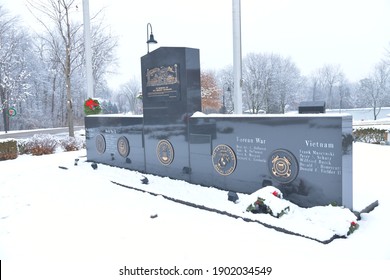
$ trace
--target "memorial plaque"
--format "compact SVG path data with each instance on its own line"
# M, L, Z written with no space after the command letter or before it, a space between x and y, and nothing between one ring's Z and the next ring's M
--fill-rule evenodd
M118 138L117 144L117 148L118 152L121 156L125 158L129 155L130 149L130 147L129 142L127 138L123 136L122 136Z
M174 64L169 66L163 66L155 67L151 69L146 69L146 97L159 97L176 98L180 98L180 91L179 68L178 64Z

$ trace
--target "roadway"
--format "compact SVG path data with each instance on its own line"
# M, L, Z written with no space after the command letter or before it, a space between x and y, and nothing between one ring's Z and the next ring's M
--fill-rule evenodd
M31 137L36 134L61 134L68 133L69 129L68 127L61 127L59 128L38 129L30 130L12 131L8 131L6 134L4 131L0 132L0 139L5 139L9 138L20 139L27 138ZM84 126L75 126L74 129L75 133L81 130L85 130Z

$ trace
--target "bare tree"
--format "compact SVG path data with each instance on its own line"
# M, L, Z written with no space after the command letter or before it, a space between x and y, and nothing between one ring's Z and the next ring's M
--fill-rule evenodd
M308 96L310 100L315 101L321 100L325 97L322 96L322 91L321 93L322 87L321 74L320 70L316 70L318 71L314 71L309 77L309 82L308 80L309 86L310 97Z
M351 86L349 82L343 77L342 78L339 83L338 90L339 96L338 94L339 108L340 112L343 109L348 108L352 108L351 90Z
M333 97L335 87L344 79L344 75L341 70L340 66L328 65L324 65L319 71L320 76L321 78L322 84L327 93L326 100L327 104L325 105L329 108L335 108L334 99L334 95Z
M0 5L0 110L2 113L5 131L10 130L9 111L11 106L21 108L21 103L28 94L27 89L30 87L27 81L29 73L28 65L26 61L27 53L30 49L29 48L30 39L26 32L21 27L18 23L18 18L10 16L8 12Z
M116 100L118 104L119 113L120 112L124 112L122 113L131 112L134 114L140 114L142 111L142 100L140 99L140 95L141 89L140 82L134 77L131 79L126 83L121 86L116 96ZM127 104L128 106L125 105Z
M94 92L96 93L96 96L101 96L104 91L106 84L105 76L107 73L109 68L114 67L117 63L116 57L114 55L114 50L118 47L118 42L117 38L113 36L109 30L109 28L103 25L103 20L101 20L92 26L92 32L93 46L92 44L93 56L92 54L93 62Z
M302 83L300 72L293 62L288 58L284 58L275 54L257 54L251 53L246 56L244 60L244 101L247 108L252 113L256 114L263 110L267 113L284 113L286 107L293 104L297 92Z
M36 100L40 100L45 105L42 109L46 117L50 116L50 118L46 118L48 123L43 124L41 121L41 125L49 127L54 127L66 125L66 121L64 111L64 104L65 97L62 93L64 92L65 88L63 81L64 81L60 64L53 49L52 50L51 44L38 35L34 41L34 50L41 65L42 69L37 69L34 82L34 91L36 96Z
M384 103L389 94L388 92L390 88L389 84L390 72L390 67L384 61L376 65L371 75L367 78L361 80L360 83L359 93L362 100L367 100L371 108L373 108L374 120L376 120L378 115L379 114Z
M47 36L43 37L51 47L57 60L61 67L65 78L66 92L66 100L67 116L69 131L69 136L74 137L74 123L73 106L71 80L72 71L82 64L75 65L76 62L81 62L78 58L82 52L83 46L82 36L77 36L82 26L72 21L72 13L76 12L76 0L27 0L28 7L32 13L45 29ZM49 22L45 20L49 18ZM53 28L50 23L54 25Z
M276 107L277 113L285 113L285 110L288 105L292 105L295 106L296 95L299 90L302 86L303 81L301 77L299 69L296 66L289 58L278 57L275 62L276 66L276 83L274 93L276 103Z
M51 62L47 63L48 71L56 71L60 68L61 76L56 72L51 75L53 97L57 93L57 99L61 100L60 108L57 108L61 110L64 102L66 105L66 117L70 136L74 136L74 121L83 121L83 103L86 98L85 71L84 47L83 26L80 20L80 14L78 6L79 1L75 0L27 0L29 10L43 26L44 31L39 34L46 53L43 57ZM106 97L108 93L105 76L108 70L115 62L114 51L117 45L117 39L107 33L107 29L97 16L101 14L101 10L97 14L92 17L92 21L97 23L92 24L92 46L93 74L95 79L94 90L97 96ZM63 82L66 94L55 91L61 88L55 85Z
M266 55L251 53L244 58L243 69L244 85L243 83L244 93L243 100L246 108L252 113L255 114L268 107L267 96L269 95L270 81L270 75L269 66Z

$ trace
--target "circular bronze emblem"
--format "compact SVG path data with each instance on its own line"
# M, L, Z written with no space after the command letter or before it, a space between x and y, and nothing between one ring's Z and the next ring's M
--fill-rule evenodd
M236 167L237 159L236 161L236 156L232 148L226 145L222 144L220 144L214 148L212 155L212 161L214 168L219 174L227 176L233 173Z
M96 143L96 149L99 154L103 154L105 152L106 148L106 141L103 135L101 134L100 134L96 136L96 140L95 145Z
M127 138L123 136L122 136L118 139L117 144L117 148L118 152L122 157L126 158L128 155L130 151L130 149L129 142Z
M156 150L159 161L164 165L170 165L172 162L174 158L174 152L172 144L167 140L160 140L157 145L157 149Z
M272 152L269 159L268 164L269 170L272 176L276 180L281 183L289 183L293 181L297 177L298 173L298 162L293 154L287 150L279 149Z

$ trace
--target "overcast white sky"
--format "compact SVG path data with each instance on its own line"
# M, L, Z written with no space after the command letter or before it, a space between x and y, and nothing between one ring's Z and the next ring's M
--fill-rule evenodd
M244 58L248 52L273 52L292 59L305 76L326 64L340 65L349 80L356 81L366 76L379 61L385 57L386 48L390 49L390 0L241 0L242 53ZM202 69L220 69L232 64L233 57L232 44L232 0L152 0L134 1L112 0L89 0L91 15L101 7L106 6L105 18L112 27L112 32L119 37L118 57L120 57L119 76L112 81L113 84L119 84L133 77L140 78L140 58L147 53L146 39L147 35L147 23L151 23L158 45L150 45L151 51L160 46L173 46L199 48ZM25 16L24 0L0 0L12 12L19 13ZM78 7L82 7L82 0L75 0L80 3Z

